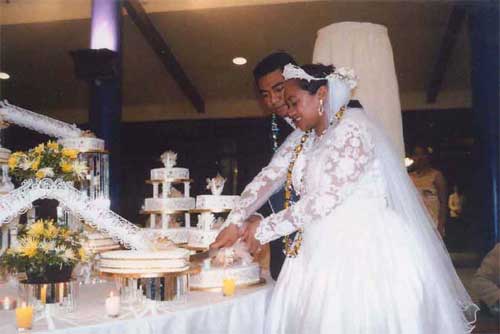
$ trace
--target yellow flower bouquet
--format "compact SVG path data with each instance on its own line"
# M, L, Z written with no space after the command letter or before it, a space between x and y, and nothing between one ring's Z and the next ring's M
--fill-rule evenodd
M85 178L88 168L85 162L78 160L79 150L64 148L56 142L50 141L47 143L42 143L26 152L16 152L11 155L8 161L8 164L11 175L20 181L36 178L37 179L50 178L52 179L61 178L66 181L79 181Z
M78 262L87 260L84 250L80 242L80 237L79 233L72 232L67 227L60 227L54 224L53 220L44 220L40 219L29 226L21 228L18 235L18 245L9 249L0 259L1 264L6 267L9 271L25 272L28 279L28 283L51 283L69 281L74 267Z

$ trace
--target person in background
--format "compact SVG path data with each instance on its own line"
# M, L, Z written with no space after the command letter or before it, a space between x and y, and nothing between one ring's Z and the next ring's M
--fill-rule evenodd
M447 213L447 205L448 201L446 180L440 171L432 167L431 160L432 149L423 145L416 145L413 150L412 159L414 160L413 171L409 174L415 186L418 190L429 213L433 219L435 226L443 238L445 234L445 228Z
M500 316L500 243L497 243L495 247L486 255L482 262L480 267L475 274L472 282L472 286L479 298L481 302L485 304L490 312L497 317Z
M453 186L453 193L449 195L448 204L450 216L452 222L455 223L461 218L462 210L464 202L464 198L463 194L459 191L458 185Z

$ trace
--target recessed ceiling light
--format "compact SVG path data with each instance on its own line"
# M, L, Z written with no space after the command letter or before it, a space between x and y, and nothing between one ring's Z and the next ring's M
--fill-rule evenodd
M243 65L247 63L247 59L243 57L237 57L233 58L232 62L237 65Z
M10 75L4 72L0 72L0 80L6 80L10 78Z

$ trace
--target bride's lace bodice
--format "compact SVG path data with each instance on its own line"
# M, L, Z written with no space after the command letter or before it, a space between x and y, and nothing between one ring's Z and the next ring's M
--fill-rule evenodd
M264 243L288 234L308 224L318 221L331 214L335 208L354 192L359 196L371 197L376 196L384 196L382 180L378 172L378 164L374 156L374 147L373 140L363 117L358 117L359 110L353 109L347 111L343 119L336 124L330 127L322 137L318 137L312 132L294 166L292 177L293 186L301 198L289 208L269 216L262 221L256 233L256 238ZM302 133L293 133L282 146L272 161L244 190L240 201L228 218L229 223L240 223L260 207L274 190L282 186L285 180L287 168L290 162L293 150L299 141Z

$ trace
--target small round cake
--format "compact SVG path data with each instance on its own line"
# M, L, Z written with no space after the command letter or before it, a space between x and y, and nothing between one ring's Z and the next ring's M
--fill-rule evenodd
M189 236L189 229L182 227L175 228L158 229L150 228L143 228L142 231L148 238L152 240L158 238L167 238L171 241L176 244L183 244L188 242Z
M195 206L195 199L190 197L182 197L178 198L145 198L144 211L185 211L193 209Z
M82 245L85 250L90 253L100 253L106 251L115 250L120 248L119 243L115 242L112 238L101 233L96 232L94 233L90 233L86 234L86 240L82 242Z
M70 149L75 149L81 152L104 151L105 149L105 144L104 140L98 138L92 137L86 137L85 136L81 137L65 138L57 141L64 147Z
M208 269L203 268L200 273L191 276L190 284L192 288L218 288L222 287L224 278L234 278L236 286L256 284L260 282L260 266L256 263L251 263L249 264L239 264L226 267L212 267Z
M196 208L202 210L209 210L214 212L233 209L240 196L230 195L200 195L196 197Z
M218 230L206 230L195 228L191 228L189 231L188 245L192 247L201 248L208 248L212 242L214 242L216 238L220 231Z
M151 251L125 250L114 251L101 253L99 269L101 272L119 274L152 274L185 271L189 268L189 251L185 249L176 248L171 250Z
M10 156L11 152L11 151L7 149L0 146L0 163L7 163L8 160Z
M160 168L152 169L151 172L151 180L163 180L184 179L189 179L189 169L185 168L176 167L172 167L170 168Z

